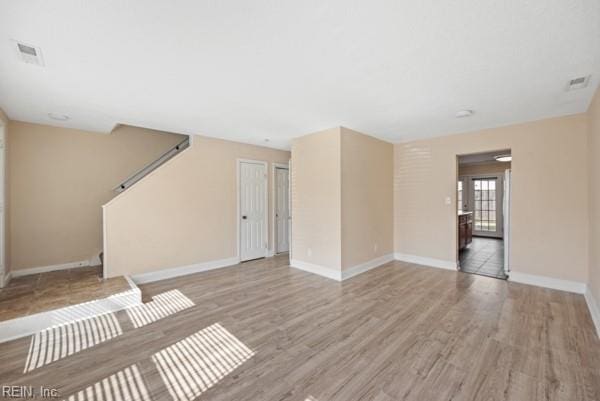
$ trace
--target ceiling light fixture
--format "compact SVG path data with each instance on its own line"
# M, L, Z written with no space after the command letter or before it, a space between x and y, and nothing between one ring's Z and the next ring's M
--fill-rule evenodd
M67 115L58 113L54 113L50 112L52 113L48 113L48 117L54 120L61 121L65 121L69 120L70 117Z
M473 110L464 109L466 110L461 110L457 112L456 111L455 117L458 118L463 118L472 116L474 114Z
M499 162L511 162L512 160L512 156L508 154L504 154L506 155L498 155L494 157L495 160Z

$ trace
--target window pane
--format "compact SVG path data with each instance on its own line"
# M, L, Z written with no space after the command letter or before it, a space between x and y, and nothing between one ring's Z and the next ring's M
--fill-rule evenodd
M475 199L476 201L481 199L481 192L480 190L476 190L475 193Z
M495 190L496 186L496 182L495 180L491 180L489 183L489 189L491 190Z
M462 191L463 188L462 185L463 184L462 181L458 181L457 185L458 183L457 189L459 190L457 191Z
M489 231L496 231L496 222L494 221L490 221L489 224L489 228L488 226Z
M481 212L479 211L475 211L475 220L479 221L480 219L481 221Z
M488 212L486 211L482 211L482 220L487 220L488 218Z
M480 190L481 188L481 181L477 180L475 180L474 183L474 189L476 190Z
M482 231L487 231L488 229L488 222L486 221L482 221L481 223L481 227Z
M493 201L489 201L489 210L496 210L496 202L492 200Z
M488 200L488 191L482 191L482 200Z
M490 190L489 193L489 199L492 200L496 198L496 191L494 190Z
M481 230L481 223L479 222L475 222L475 230Z
M484 191L488 189L488 181L482 181L482 190L484 190Z
M475 210L481 210L481 201L476 201L475 204Z

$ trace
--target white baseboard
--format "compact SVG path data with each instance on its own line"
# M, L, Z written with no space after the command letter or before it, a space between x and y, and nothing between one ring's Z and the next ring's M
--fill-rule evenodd
M141 291L133 282L126 277L130 285L130 289L120 293L108 297L49 311L0 322L0 343L27 336L54 326L68 323L122 310L142 303Z
M291 267L322 276L331 279L338 281L342 281L342 275L341 270L334 269L298 260L292 259L291 258L290 263Z
M450 261L420 256L400 253L395 253L394 256L395 259L401 261L414 264L421 265L443 269L457 271L457 265L456 261Z
M90 258L89 263L90 266L98 266L102 265L102 262L100 258L100 253L98 253Z
M38 267L32 268L22 269L11 271L12 277L19 277L29 275L62 270L71 269L73 268L90 266L90 260L82 260L84 261L69 262L69 263Z
M598 336L600 339L600 305L594 297L591 291L588 286L584 295L585 299L593 321Z
M152 272L133 275L132 278L135 283L140 284L148 283L167 279L187 275L211 270L236 265L240 263L240 259L237 257L230 258L205 262L195 264L186 266L165 269Z
M393 254L389 254L371 260L344 270L338 270L294 259L290 260L290 266L307 272L315 274L338 281L342 281L348 279L375 268L394 260Z
M394 260L394 254L391 253L352 267L348 269L342 270L341 276L343 281L345 280L380 266L390 262Z
M11 273L9 272L7 273L0 273L0 288L6 287L8 285L11 278Z
M266 253L266 257L271 257L275 255L275 254L274 250L270 249L267 249Z
M586 291L586 283L558 279L549 277L511 271L508 280L524 284L526 284L569 292L580 294L584 294Z

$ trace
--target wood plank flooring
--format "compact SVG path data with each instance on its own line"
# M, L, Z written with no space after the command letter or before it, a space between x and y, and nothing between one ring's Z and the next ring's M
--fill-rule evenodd
M93 267L84 267L41 273L13 278L5 288L0 289L0 321L4 321L70 306L111 296L130 289L128 282L122 276L108 279L102 279L102 265Z
M484 277L394 262L340 283L290 268L285 255L272 258L141 286L147 303L141 310L117 313L118 331L96 344L96 334L88 336L88 346L77 349L75 331L63 330L35 346L29 337L0 345L0 384L57 387L61 399L84 401L155 400L272 400L285 401L420 400L600 401L600 347L583 296ZM51 343L63 345L50 351L43 349ZM29 360L30 371L22 373Z

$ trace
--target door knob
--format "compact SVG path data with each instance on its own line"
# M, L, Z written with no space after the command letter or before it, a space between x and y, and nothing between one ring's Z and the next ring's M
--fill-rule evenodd
M247 217L248 216L244 215L243 214L242 219L247 219Z

